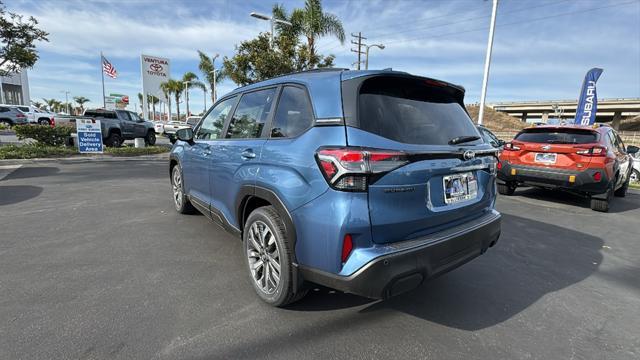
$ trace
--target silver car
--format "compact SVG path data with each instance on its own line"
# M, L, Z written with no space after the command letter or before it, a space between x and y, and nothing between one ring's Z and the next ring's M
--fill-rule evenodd
M27 124L28 122L28 118L26 114L19 110L19 109L7 106L0 106L0 124L3 124L9 126Z
M633 167L632 172L630 178L630 182L638 184L640 184L640 152L637 152L631 156L633 156Z

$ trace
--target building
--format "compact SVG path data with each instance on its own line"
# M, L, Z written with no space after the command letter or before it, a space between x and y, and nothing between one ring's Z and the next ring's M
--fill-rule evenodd
M0 76L0 103L5 104L26 105L30 105L30 97L27 70L24 70L19 73L13 73L8 76Z

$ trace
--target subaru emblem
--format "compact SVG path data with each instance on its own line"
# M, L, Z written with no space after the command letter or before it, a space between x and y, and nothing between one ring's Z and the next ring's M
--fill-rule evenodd
M474 158L475 158L475 153L473 151L469 150L468 150L464 152L463 157L466 160L470 160Z
M549 145L545 145L541 147L542 150L546 150L545 151L550 149L552 147Z

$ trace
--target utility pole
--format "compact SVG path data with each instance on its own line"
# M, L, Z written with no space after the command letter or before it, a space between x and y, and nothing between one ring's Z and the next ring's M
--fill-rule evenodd
M359 70L361 69L361 64L362 62L361 57L364 53L365 54L362 50L362 46L366 46L367 45L362 43L362 40L366 40L368 38L363 37L361 32L356 33L358 34L351 33L352 37L357 39L357 41L351 40L351 43L357 46L357 49L351 49L351 51L357 53L357 56L356 69Z
M491 58L492 50L496 17L497 14L498 0L493 0L492 11L489 32L489 36L486 55L484 69L484 73L481 93L479 113L478 116L478 124L482 126L483 120L484 110L486 94Z

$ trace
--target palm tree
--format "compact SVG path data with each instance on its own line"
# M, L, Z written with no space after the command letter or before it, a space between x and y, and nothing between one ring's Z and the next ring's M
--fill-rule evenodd
M167 101L167 106L169 115L167 120L171 122L171 96L172 92L168 86L168 82L164 82L160 84L160 89L163 93L164 97Z
M182 84L184 84L187 90L196 87L194 88L204 89L205 87L204 83L200 82L198 79L197 75L192 72L187 72L183 75L182 80ZM189 116L190 110L189 112L188 92L186 95L186 116ZM176 99L176 103L178 102Z
M83 96L76 96L72 99L79 105L81 115L83 113L84 109L83 105L91 100Z
M50 99L42 98L42 99L46 105L48 111L56 112L54 108L57 101L58 100L52 99L54 98Z
M44 105L40 102L36 101L31 101L31 104L35 107L39 109Z
M320 59L317 55L315 46L316 38L330 35L335 36L343 45L345 40L345 33L341 22L337 16L329 13L324 13L322 7L321 0L306 0L304 9L293 9L291 16L287 16L286 10L280 5L275 5L273 9L273 16L279 19L286 20L292 23L292 27L285 24L276 23L276 28L280 34L297 36L301 35L307 38L308 61L307 62L308 68L314 68L318 63Z
M179 105L180 97L184 89L184 85L181 81L170 79L168 81L161 83L161 90L169 95L174 95L176 105L177 115L177 119L180 120L180 112ZM169 112L171 115L171 105L169 102Z
M209 88L212 89L211 94L211 99L212 103L215 102L216 97L214 91L216 87L216 83L219 82L225 78L225 74L221 71L218 71L214 77L215 65L215 60L218 55L214 57L209 58L203 51L197 50L200 58L199 69L201 71L209 85Z

